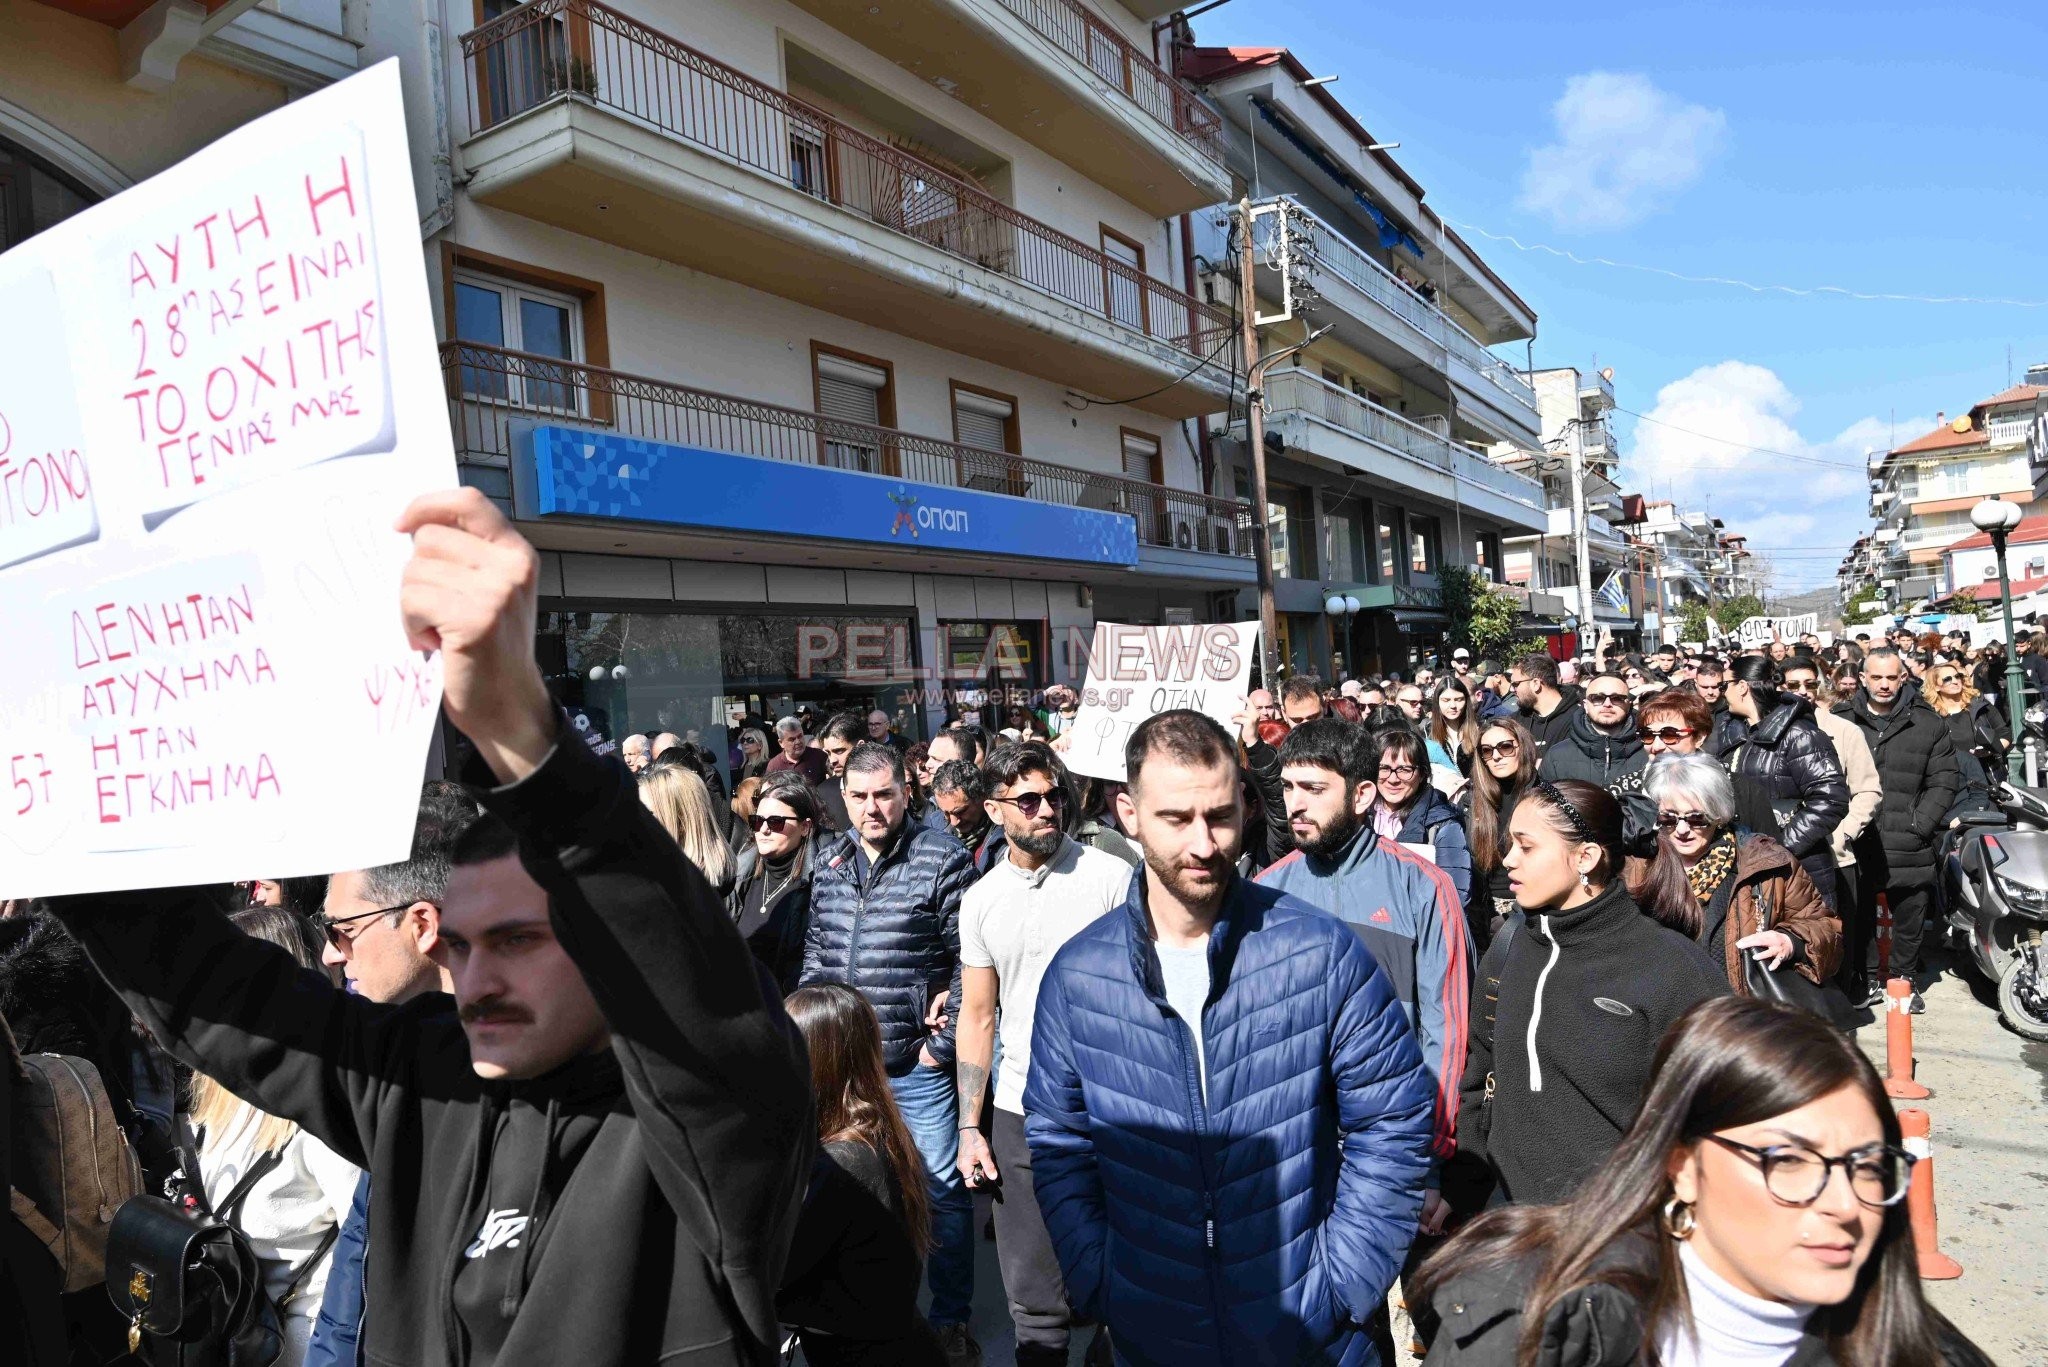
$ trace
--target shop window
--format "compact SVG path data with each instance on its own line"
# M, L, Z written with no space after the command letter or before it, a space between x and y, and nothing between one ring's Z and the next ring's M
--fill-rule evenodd
M1408 568L1411 574L1428 574L1434 572L1440 560L1439 525L1436 518L1414 517L1409 521L1408 536Z
M96 201L97 197L45 163L4 139L0 139L0 253L76 214Z
M893 369L888 362L813 344L815 407L821 417L867 429L887 428L895 426ZM875 431L852 430L828 422L821 425L820 463L838 468L873 473L898 474L893 452Z
M939 624L939 663L944 685L945 721L968 721L994 730L1019 723L1011 713L1029 708L1048 682L1045 671L1047 623L1040 621L954 621Z

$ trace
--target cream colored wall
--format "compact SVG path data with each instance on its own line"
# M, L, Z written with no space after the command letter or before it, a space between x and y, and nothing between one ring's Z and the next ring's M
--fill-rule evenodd
M285 91L277 84L188 55L181 65L176 83L164 94L150 94L122 83L115 30L28 0L0 0L0 100L29 112L69 134L137 181L168 167L240 125L283 104Z

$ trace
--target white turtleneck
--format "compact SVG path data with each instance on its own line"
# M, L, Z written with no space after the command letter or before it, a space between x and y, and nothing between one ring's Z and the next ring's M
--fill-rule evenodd
M1659 1352L1666 1367L1781 1367L1795 1354L1814 1306L1770 1301L1744 1293L1708 1267L1688 1242L1679 1249L1691 1310L1691 1333L1682 1326L1666 1333Z

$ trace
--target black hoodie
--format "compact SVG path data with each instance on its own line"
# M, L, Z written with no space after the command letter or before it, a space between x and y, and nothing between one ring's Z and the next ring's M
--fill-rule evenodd
M130 1006L176 1055L266 1111L288 1118L373 1175L362 1355L369 1364L572 1364L576 1367L773 1363L779 1339L773 1301L815 1143L803 1044L714 892L639 802L629 773L574 742L556 746L534 775L482 797L519 834L521 863L548 893L553 930L582 973L613 1031L611 1048L516 1084L478 1078L450 998L436 994L393 1007L350 996L273 945L245 936L189 890L131 892L66 899L55 908Z
M1596 726L1582 707L1576 709L1569 728L1542 753L1539 776L1547 781L1581 780L1605 788L1647 768L1648 756L1636 732L1633 716L1616 731L1607 733Z

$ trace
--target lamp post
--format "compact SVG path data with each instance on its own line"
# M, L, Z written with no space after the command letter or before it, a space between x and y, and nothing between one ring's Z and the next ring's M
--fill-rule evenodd
M1362 608L1362 603L1356 596L1327 591L1324 603L1325 612L1343 626L1346 651L1346 663L1355 678L1356 659L1353 632L1355 618Z
M2011 586L2007 564L2007 540L2010 532L2019 525L2023 515L2020 505L2000 499L1984 499L1971 509L1971 523L1990 536L1995 553L2004 623L2007 662L2006 691L2011 744L2007 757L2008 779L2015 784L2022 783L2024 775L2022 744L2024 705L2024 682L2018 661L2013 619Z

